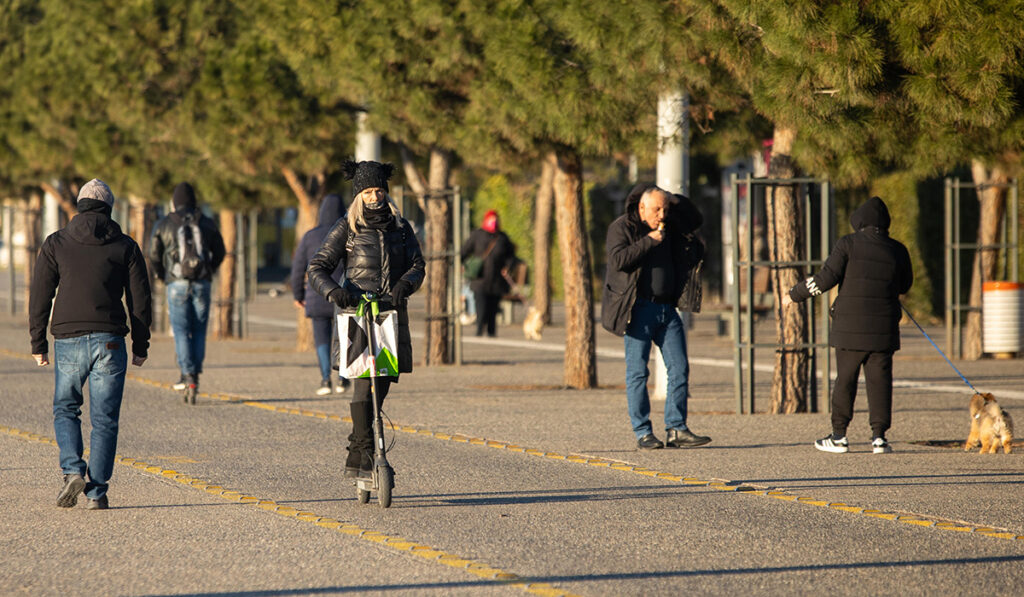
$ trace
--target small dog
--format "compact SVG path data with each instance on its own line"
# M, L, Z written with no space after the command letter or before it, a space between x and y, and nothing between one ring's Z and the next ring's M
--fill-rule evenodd
M532 306L529 308L523 324L523 332L526 339L537 341L542 340L542 332L544 325L542 314Z
M965 444L965 451L969 451L980 442L981 447L979 453L995 453L1001 442L1004 453L1012 453L1013 429L1013 422L1010 414L999 406L991 393L984 394L975 394L970 401L971 426L969 436Z

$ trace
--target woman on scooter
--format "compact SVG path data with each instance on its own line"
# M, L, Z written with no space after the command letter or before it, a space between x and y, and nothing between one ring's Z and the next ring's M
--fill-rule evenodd
M307 272L310 287L340 308L349 308L357 306L363 293L369 292L378 295L382 310L395 309L398 313L398 364L400 373L412 371L412 349L407 302L407 297L421 287L425 273L425 262L412 227L401 215L397 207L388 194L388 181L394 169L393 164L370 161L357 162L347 161L342 165L345 178L352 180L354 197L346 218L339 220L327 234L321 247L310 261ZM368 476L373 469L373 450L371 426L373 413L370 378L353 379L353 393L350 408L353 425L344 472L346 477ZM377 378L378 401L382 403L396 377ZM345 270L344 283L340 286L331 276L339 264ZM334 347L333 367L339 367L340 347Z

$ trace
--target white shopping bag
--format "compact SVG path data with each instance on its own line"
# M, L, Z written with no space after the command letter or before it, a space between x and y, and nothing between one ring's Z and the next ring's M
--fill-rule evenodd
M376 349L376 354L371 354L371 339L367 329L367 319L365 315L349 312L339 312L338 317L338 332L341 345L339 371L340 375L345 378L398 377L398 313L394 310L380 312L372 321L373 344Z

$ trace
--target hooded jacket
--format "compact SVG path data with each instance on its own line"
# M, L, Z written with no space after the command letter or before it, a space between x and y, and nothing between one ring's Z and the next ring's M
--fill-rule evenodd
M404 218L395 217L382 229L367 227L352 231L346 218L337 221L327 234L308 266L307 275L310 288L323 297L342 287L331 275L340 268L345 272L344 289L350 293L373 292L380 296L383 309L394 308L398 313L398 356L399 372L411 372L413 362L412 345L407 304L390 305L392 291L401 281L409 285L409 295L419 289L425 277L425 262L417 239L411 226ZM332 350L332 362L338 364L337 350Z
M831 307L832 325L829 345L841 349L884 352L895 351L900 348L899 323L902 313L898 297L911 289L913 274L909 254L904 244L889 237L890 215L884 202L879 197L872 197L851 214L850 223L855 232L839 239L822 268L815 275L790 289L790 297L797 302L819 295L838 285L838 295Z
M36 262L30 290L29 318L32 354L48 354L46 327L49 321L54 338L67 338L102 332L114 333L124 336L131 333L133 355L147 357L152 317L150 283L144 258L137 242L122 233L119 225L110 218L110 207L95 206L101 202L94 202L72 218L66 227L50 235L43 243ZM121 298L128 307L127 316Z
M463 262L472 255L483 259L480 277L469 282L471 290L476 294L490 295L500 297L509 293L511 288L502 271L516 263L515 246L504 232L496 228L492 233L482 228L477 228L471 233L461 249L461 255Z
M319 208L318 225L305 233L295 251L292 263L291 285L294 299L305 303L305 315L311 318L329 318L334 316L334 306L318 293L310 290L306 281L306 271L310 261L322 244L332 226L347 214L342 198L334 194L325 196ZM331 275L332 280L340 284L344 271L343 267L340 263Z
M611 223L608 230L606 241L607 267L601 309L602 325L609 331L621 337L625 335L638 292L638 284L646 255L657 245L648 235L652 230L640 219L639 205L642 195L655 185L640 183L631 190L625 201L625 213ZM697 265L703 257L703 245L693 236L703 223L702 214L687 197L677 194L671 196L668 212L665 219L664 242L670 242L675 272L676 289L673 294L673 301L679 303L691 269Z
M178 259L178 245L177 232L187 214L198 218L197 223L201 232L203 244L210 254L210 268L202 279L210 281L225 257L226 251L223 239L212 219L206 216L193 204L183 204L174 211L157 222L153 231L148 254L155 276L167 284L182 279L174 276L174 266ZM179 200L176 188L176 205Z

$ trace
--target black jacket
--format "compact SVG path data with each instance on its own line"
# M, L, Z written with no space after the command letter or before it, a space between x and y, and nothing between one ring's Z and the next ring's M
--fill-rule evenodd
M318 293L307 291L306 272L309 262L322 245L329 231L338 220L344 217L346 212L344 204L340 196L332 194L324 197L319 210L318 225L306 232L295 251L292 263L291 283L294 300L305 302L305 313L307 317L329 318L334 316L334 306ZM340 282L344 273L343 265L339 263L337 269L330 275L335 282Z
M899 297L911 288L913 275L909 254L904 245L888 236L890 214L881 198L873 197L855 211L850 220L855 232L839 239L822 268L812 277L789 290L790 297L798 302L817 296L839 284L838 295L831 307L832 324L830 346L851 350L885 352L898 350L900 346L899 323L902 314Z
M480 277L469 281L471 290L475 293L502 297L510 292L510 285L501 271L511 266L515 260L515 246L503 231L489 232L480 228L472 232L461 250L461 256L464 262L469 256L477 256L483 258L483 264ZM489 253L487 249L491 242L495 242Z
M425 264L415 232L404 218L394 218L385 229L363 228L352 234L347 219L340 219L327 234L322 245L310 261L307 271L309 286L324 298L340 287L332 275L339 266L345 273L344 289L350 293L373 292L379 294L383 308L393 308L398 311L399 325L399 372L411 372L413 357L407 304L390 305L392 291L400 281L408 282L411 293L419 289L425 277ZM339 359L332 358L336 367Z
M118 224L109 217L109 211L84 211L73 217L66 227L50 235L41 247L33 274L30 293L29 317L32 354L48 354L46 327L49 320L54 338L70 338L98 332L108 332L124 336L131 332L133 355L147 357L152 316L149 278L142 252L134 240L123 234ZM122 296L128 308L127 317L122 302ZM130 317L130 331L127 321Z
M609 331L619 336L624 336L636 301L639 280L645 256L656 244L648 235L652 230L640 219L638 207L642 194L654 186L647 184L637 184L626 198L625 213L609 225L606 240L607 267L601 307L602 326ZM665 242L670 242L675 266L675 280L677 284L673 299L678 302L682 294L691 269L697 265L703 257L703 244L693 235L703 222L702 214L687 197L673 194L665 221Z
M199 211L186 208L169 214L157 222L152 233L148 256L156 277L166 283L181 279L174 275L173 268L178 259L178 249L177 232L186 213L191 212L199 216L198 225L200 229L204 245L210 253L211 268L202 279L210 280L225 258L226 251L222 237L213 220Z

